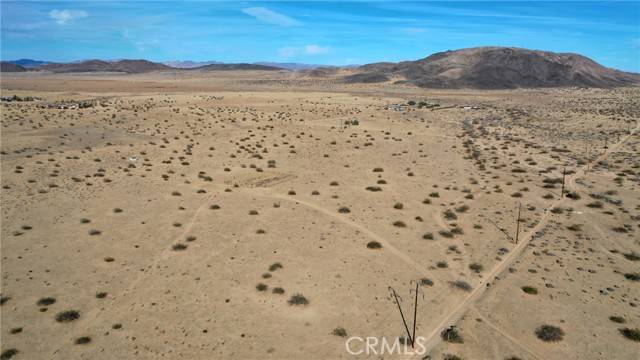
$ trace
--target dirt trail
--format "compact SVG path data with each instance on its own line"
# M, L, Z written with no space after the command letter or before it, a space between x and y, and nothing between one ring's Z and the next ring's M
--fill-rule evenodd
M355 229L383 245L383 249L389 250L393 254L415 269L418 273L426 277L428 274L424 267L417 263L407 255L399 250L386 240L380 236L358 223L336 213L320 206L300 199L278 194L266 194L260 189L243 189L246 191L258 196L273 198L296 203L305 206L322 213L346 225Z

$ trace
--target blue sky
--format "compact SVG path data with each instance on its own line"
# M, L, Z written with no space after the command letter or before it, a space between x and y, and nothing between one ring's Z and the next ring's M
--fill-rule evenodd
M485 45L512 46L561 52L576 52L590 57L604 65L624 70L640 72L640 1L606 2L502 2L455 2L451 1L429 2L339 2L317 1L308 2L228 1L130 1L122 2L100 1L1 1L1 59L29 58L56 61L91 59L143 58L155 61L180 60L238 62L272 61L338 65L419 59L438 51Z

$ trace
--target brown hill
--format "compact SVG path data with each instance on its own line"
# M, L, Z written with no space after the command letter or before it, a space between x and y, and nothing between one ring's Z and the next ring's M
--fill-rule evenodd
M272 71L285 70L285 69L273 66L256 64L240 63L223 63L219 64L212 64L195 68L192 70L221 70L225 71L234 70L257 70Z
M24 72L28 70L24 67L19 65L4 61L0 62L0 72Z
M467 88L490 89L546 87L602 87L635 86L640 85L640 74L623 72L605 67L584 56L570 53L557 53L517 48L491 47L478 47L437 53L421 60L396 63L380 63L368 64L360 67L358 76L353 75L342 79L348 82L381 82L390 77L404 77L408 82L421 87L432 88Z
M169 70L172 68L163 64L151 62L146 60L122 60L110 62L99 60L89 60L75 63L57 63L44 65L37 68L37 69L60 73L77 72L113 72L136 73L140 73L156 71Z

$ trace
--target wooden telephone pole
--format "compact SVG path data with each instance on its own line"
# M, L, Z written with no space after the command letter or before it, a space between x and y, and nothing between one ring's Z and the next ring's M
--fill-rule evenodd
M520 220L521 210L521 203L519 203L518 213L516 230L515 243L516 244L518 243L519 235Z
M564 167L563 170L562 186L561 191L561 198L565 197L564 196L565 181L566 171L566 167Z

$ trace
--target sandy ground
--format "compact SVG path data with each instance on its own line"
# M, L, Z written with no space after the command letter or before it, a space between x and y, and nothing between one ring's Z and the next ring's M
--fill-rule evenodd
M325 80L296 78L287 73L221 72L204 74L84 75L24 74L2 76L2 96L37 96L40 101L2 102L2 135L1 330L3 358L28 359L297 359L404 358L427 359L637 359L640 345L632 333L640 327L640 236L640 127L640 89L556 89L500 91L435 91L391 84L347 85ZM403 338L405 330L389 287L397 291L411 328L415 283L420 287L415 335L425 338L427 354L349 354L344 345L349 336ZM435 110L410 106L396 112L386 106L411 100L439 103ZM543 325L554 325L563 333L552 341L540 339L536 331ZM58 104L76 104L82 100L94 104L87 108L58 109ZM441 334L453 325L458 337ZM515 241L519 207L521 213L517 245ZM566 197L560 196L564 169Z

